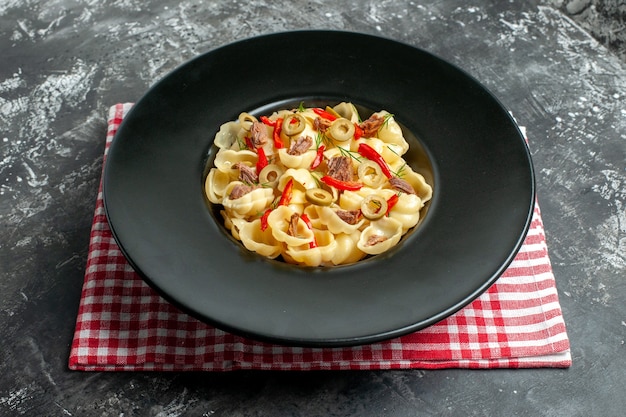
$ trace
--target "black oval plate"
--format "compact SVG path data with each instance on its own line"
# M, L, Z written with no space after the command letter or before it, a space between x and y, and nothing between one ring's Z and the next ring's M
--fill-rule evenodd
M117 243L135 270L167 299L199 319L240 335L277 343L306 346L343 346L369 343L395 337L429 326L465 306L489 287L508 266L519 249L528 230L534 203L534 177L530 155L521 133L507 111L487 89L462 70L422 50L399 42L363 34L332 31L302 31L261 36L231 44L200 56L179 67L150 89L125 118L110 148L104 175L105 210ZM387 109L416 138L411 145L420 150L409 162L421 168L434 184L434 196L423 221L394 251L352 265L332 268L305 268L267 260L247 251L229 235L206 202L203 192L204 169L211 154L212 139L222 123L236 118L241 111L268 109L301 100L334 103L346 100L373 110Z

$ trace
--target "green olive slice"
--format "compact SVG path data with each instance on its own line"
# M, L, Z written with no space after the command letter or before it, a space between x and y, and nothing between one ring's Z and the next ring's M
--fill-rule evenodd
M348 120L344 118L339 118L333 121L328 129L329 136L336 141L341 142L347 141L353 138L355 131L355 127L353 123Z
M291 136L296 135L300 133L305 129L306 125L306 121L304 117L300 114L296 114L289 115L284 118L282 126L282 130L287 136Z
M334 112L338 117L342 117L356 123L359 119L359 115L357 110L352 103L343 102L333 107Z
M375 194L371 194L364 198L361 204L361 211L364 217L370 220L376 220L382 218L386 214L388 207L387 201L382 197Z
M305 195L306 199L312 204L322 206L328 206L333 202L333 197L331 193L323 189L319 188L312 188L306 190Z
M377 188L383 185L383 184L387 179L384 175L379 165L371 160L363 160L359 165L357 169L357 173L360 181L364 183L365 185L373 188Z
M275 164L270 164L265 166L258 175L259 179L259 183L263 186L274 187L278 182L281 176L283 175L284 171L281 167Z

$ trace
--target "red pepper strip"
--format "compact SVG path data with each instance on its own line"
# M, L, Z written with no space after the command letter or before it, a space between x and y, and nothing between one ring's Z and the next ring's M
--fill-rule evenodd
M320 180L326 184L330 186L334 187L340 190L356 191L363 187L363 183L348 181L340 181L333 177L329 176L323 176Z
M300 217L311 231L313 231L313 227L311 222L307 215L303 213ZM317 243L315 237L316 236L313 236L313 240L310 242L309 243L309 248L315 248L317 247Z
M250 137L249 136L245 136L244 139L246 144L249 149L254 150L255 150L255 148Z
M397 203L399 199L398 194L395 194L387 200L387 204L388 208L387 207L386 215L390 215L389 214L391 210Z
M319 116L328 120L333 121L337 119L338 118L334 115L320 108L313 108L313 112L317 114Z
M276 121L274 121L270 119L266 116L261 116L260 118L261 122L268 126L274 127L276 125Z
M268 225L268 218L273 209L269 208L264 213L261 218L261 231L265 231L267 229Z
M324 145L320 145L317 150L316 156L315 157L310 166L310 169L313 170L318 167L321 163L323 159L323 152L325 151L325 147Z
M268 165L268 160L265 153L264 148L261 147L257 149L258 154L258 158L256 166L256 168L257 176L262 170L262 169Z
M293 182L293 178L291 178L286 184L281 196L281 198L278 205L280 206L289 204L292 196Z
M362 128L356 123L354 123L355 128L354 139L354 140L358 140L359 139L363 136L364 132Z
M285 146L284 145L281 138L280 137L281 129L282 131L283 118L276 119L276 123L274 127L273 136L274 144L277 149L283 148Z
M387 163L381 155L374 149L370 146L365 143L360 143L358 149L358 153L366 158L371 160L379 165L383 173L387 178L391 178L393 176L389 167Z

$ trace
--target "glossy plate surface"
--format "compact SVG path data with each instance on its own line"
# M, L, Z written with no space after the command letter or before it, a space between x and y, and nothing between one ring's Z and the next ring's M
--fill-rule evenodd
M104 195L106 212L116 240L133 267L167 299L198 318L226 330L257 339L293 345L336 346L369 343L405 334L433 324L465 306L489 287L507 267L521 245L528 228L534 201L534 178L530 155L519 129L501 103L471 76L445 61L412 46L369 35L331 31L302 31L257 37L213 50L182 65L151 88L126 116L110 149L104 173ZM234 119L243 111L263 112L301 102L310 105L349 101L374 111L387 109L406 130L412 153L406 159L433 184L434 194L421 223L391 252L352 265L332 268L305 268L268 260L251 253L229 236L214 208L209 206L202 192L207 162L215 152L212 141L221 124Z

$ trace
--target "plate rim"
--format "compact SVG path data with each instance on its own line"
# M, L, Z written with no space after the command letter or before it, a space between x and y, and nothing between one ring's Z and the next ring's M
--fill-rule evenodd
M112 217L109 204L107 180L110 176L110 156L115 154L117 140L112 140L103 173L103 191L104 209L113 236L123 254L135 271L154 289L167 300L193 316L227 331L257 340L280 344L317 347L327 347L350 346L376 342L407 334L431 325L458 311L473 301L491 286L509 266L522 246L526 235L530 227L536 198L536 179L530 150L514 118L507 112L510 123L517 129L519 137L523 142L530 175L530 188L531 200L527 210L525 223L522 230L518 233L517 241L505 260L491 277L486 278L482 284L460 302L455 303L440 313L420 322L376 334L345 338L294 338L251 331L205 316L189 306L185 305L165 291L134 262L132 254L128 252L126 246L121 242L119 232ZM134 110L167 79L187 66L223 49L250 42L257 42L262 38L291 35L295 33L308 34L358 35L403 45L416 50L442 62L457 71L488 94L493 101L504 110L506 109L502 102L487 88L473 76L461 68L419 47L393 39L364 33L335 30L304 30L298 31L278 32L245 39L226 44L194 57L178 66L147 90L128 113L119 127L118 132L123 132L128 120L132 120ZM440 195L434 190L432 205L436 206ZM206 147L212 146L212 141Z

